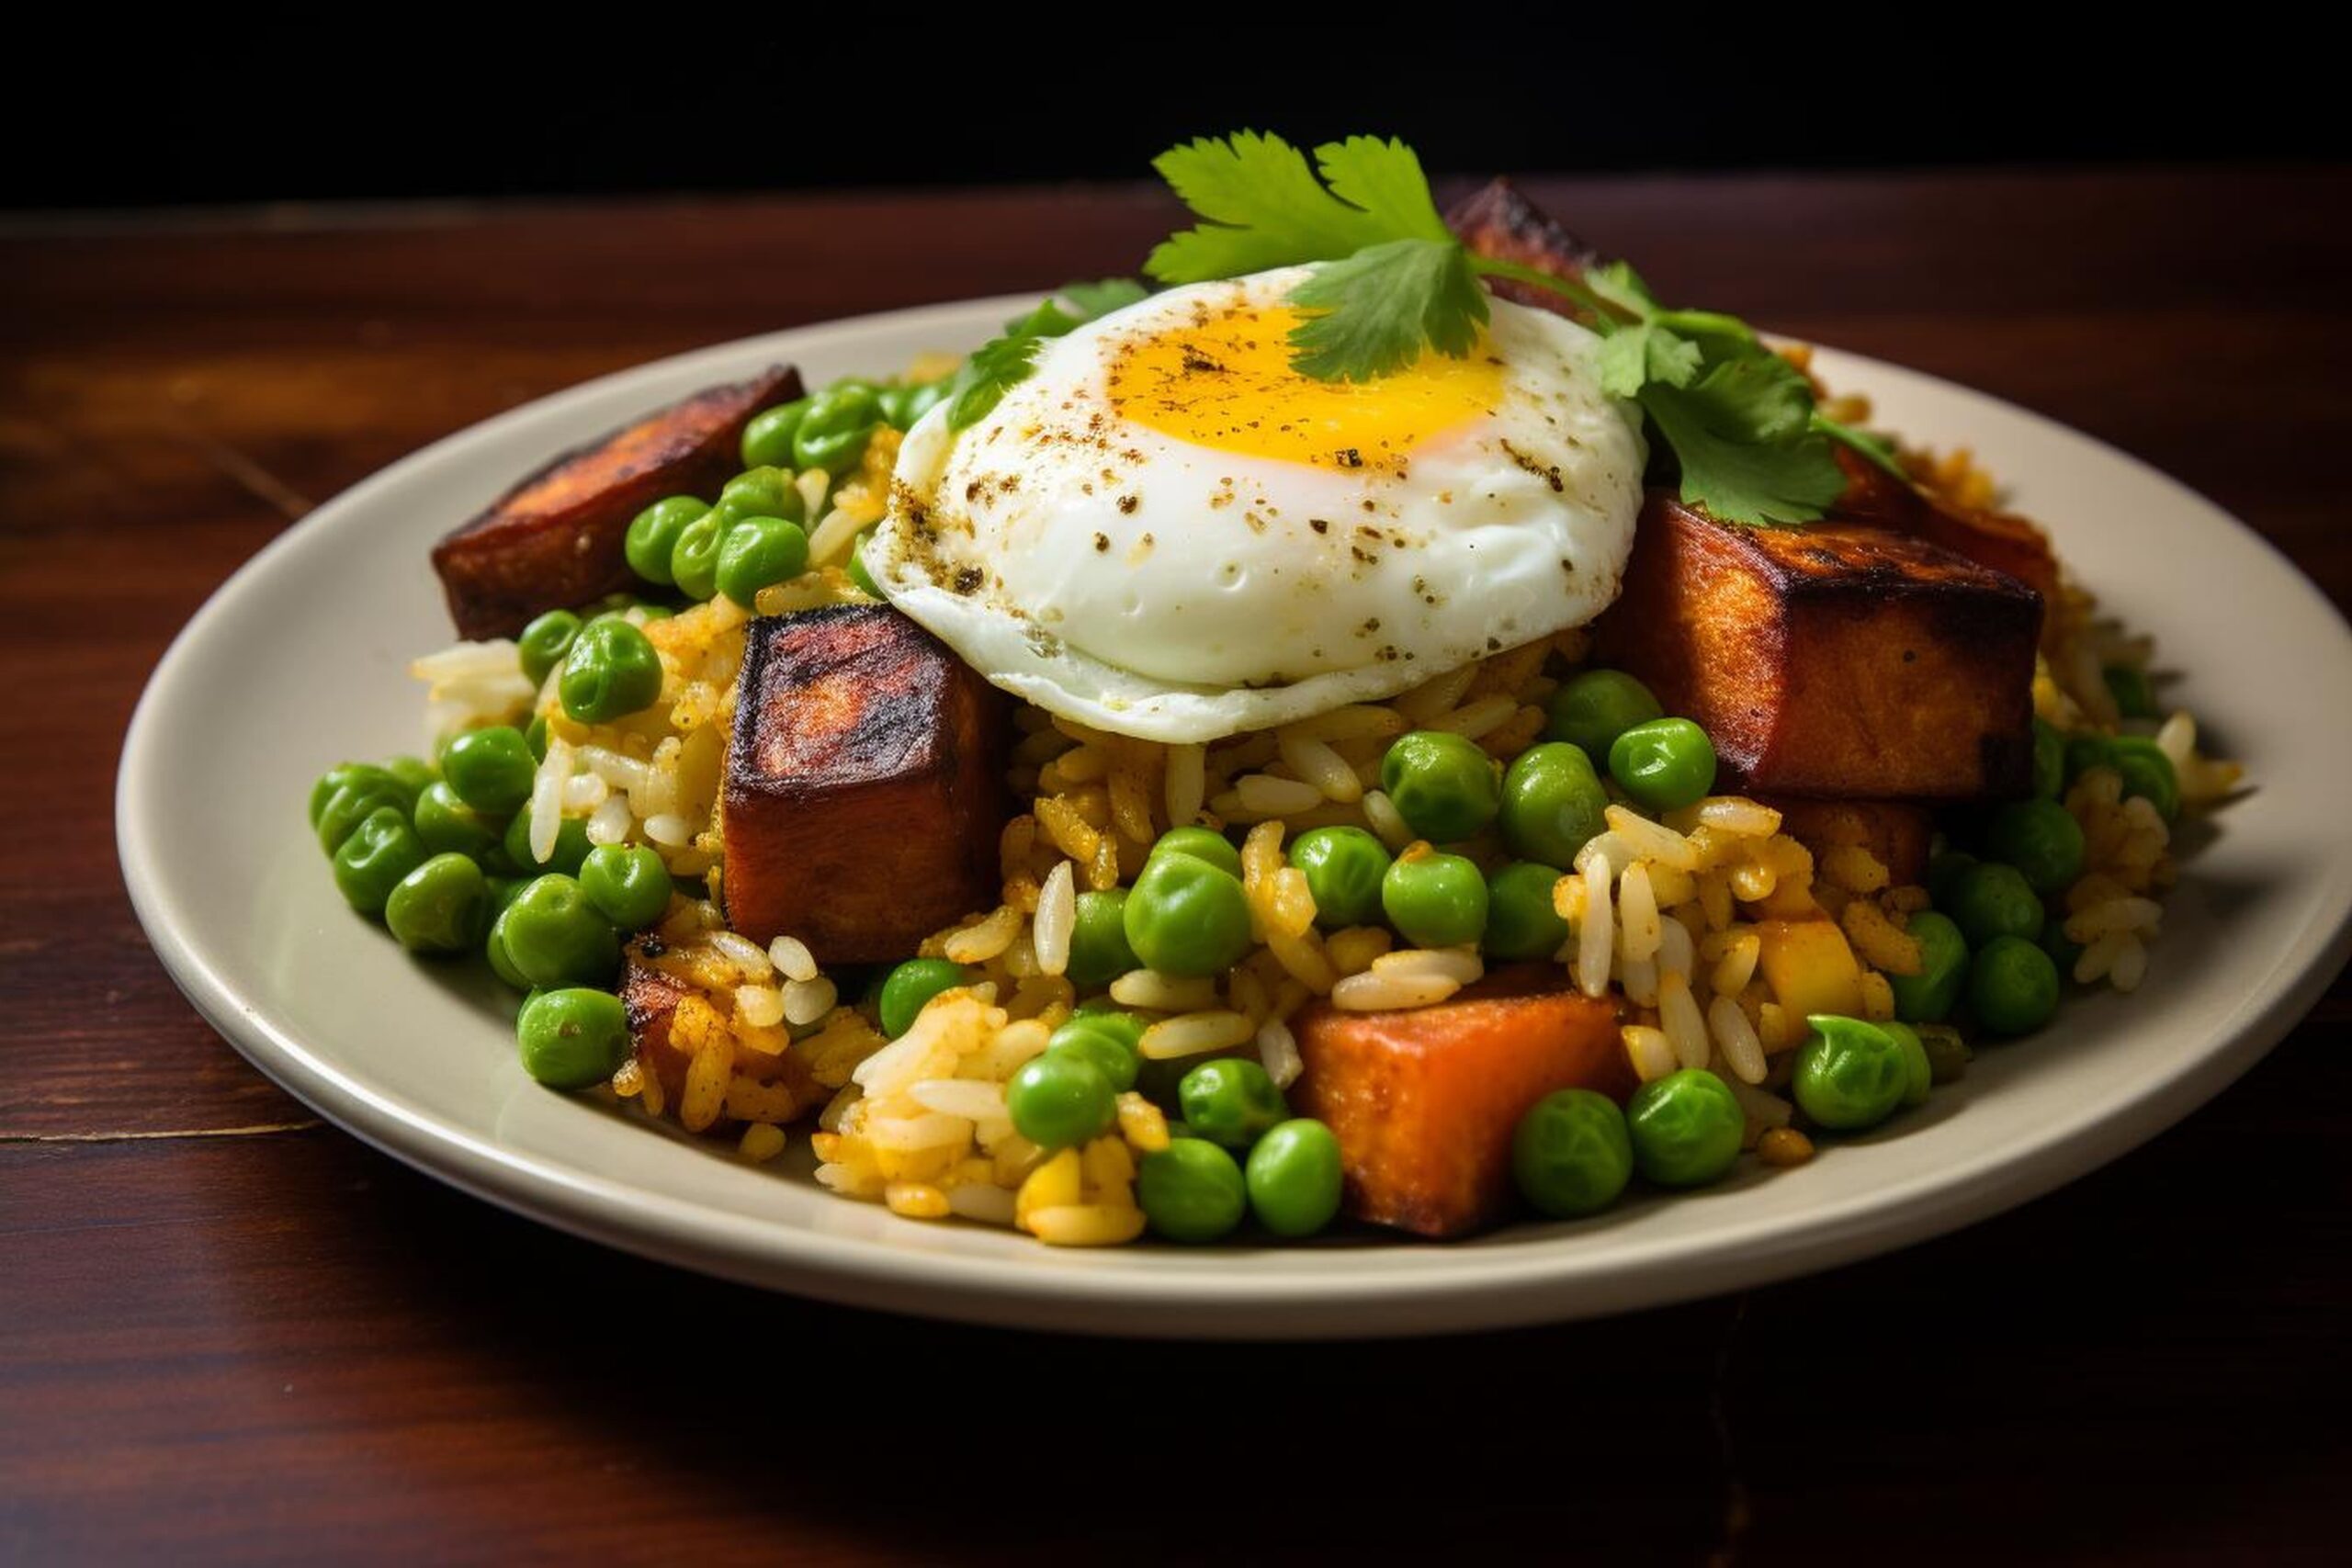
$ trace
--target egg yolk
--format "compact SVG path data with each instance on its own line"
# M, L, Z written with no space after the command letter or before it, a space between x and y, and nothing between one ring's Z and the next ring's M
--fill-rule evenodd
M1119 417L1183 441L1229 453L1338 468L1394 468L1416 446L1495 411L1502 395L1502 363L1484 335L1466 357L1455 358L1427 351L1414 366L1369 382L1320 381L1294 370L1289 333L1303 318L1285 305L1209 311L1184 326L1120 345L1110 367L1109 393Z

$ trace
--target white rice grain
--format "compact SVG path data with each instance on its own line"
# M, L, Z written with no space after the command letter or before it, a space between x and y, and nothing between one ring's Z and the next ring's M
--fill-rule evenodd
M1671 869L1687 872L1695 871L1698 863L1697 849L1686 837L1659 823L1641 816L1619 805L1611 804L1605 808L1605 818L1610 829L1623 840L1633 853Z
M1045 975L1060 976L1067 971L1075 918L1074 870L1071 863L1064 859L1057 863L1040 887L1037 907L1032 918L1032 940L1038 969Z
M1209 1010L1170 1018L1148 1027L1137 1044L1138 1055L1147 1060L1172 1060L1226 1049L1251 1041L1257 1030L1244 1014L1224 1010Z
M1514 695L1508 694L1492 694L1426 721L1423 728L1430 730L1453 733L1476 740L1501 727L1516 714L1519 705Z
M1353 768L1326 741L1311 736L1300 736L1286 728L1280 736L1281 757L1298 779L1312 786L1323 798L1344 804L1362 799L1363 784Z
M784 1014L786 1022L797 1027L815 1022L832 1010L838 1001L837 987L832 980L820 976L809 980L787 982L782 992Z
M1143 968L1117 977L1109 987L1111 997L1124 1006L1173 1013L1192 1012L1215 1008L1217 997L1215 982L1205 977L1174 977Z
M785 935L775 939L768 947L769 961L789 981L804 981L816 978L819 967L810 951L799 938Z
M1384 792L1374 789L1366 791L1361 800L1368 825L1392 852L1400 852L1415 841L1416 836L1398 810Z
M1740 1079L1749 1084L1760 1084L1768 1073L1768 1065L1758 1035L1732 995L1718 995L1709 1006L1706 1016L1710 1032L1724 1060Z
M589 817L585 829L586 836L591 845L607 845L623 843L627 839L634 821L627 796L616 795L607 797Z
M1626 1025L1621 1031L1621 1039L1638 1078L1645 1084L1666 1077L1678 1069L1679 1059L1671 1043L1660 1029L1644 1025Z
M1299 780L1285 779L1264 773L1245 774L1236 782L1236 789L1243 812L1270 818L1307 811L1322 804L1324 793L1315 785Z
M1333 1006L1347 1011L1375 1011L1407 1010L1431 1005L1446 999L1461 988L1459 983L1441 974L1410 974L1400 976L1380 976L1368 971L1339 980L1329 996Z
M2197 729L2192 716L2185 710L2174 712L2160 727L2154 737L2154 743L2177 771L2184 766L2195 750Z
M2109 980L2116 990L2127 992L2136 989L2144 978L2148 962L2148 951L2144 943L2136 937L2127 938L2115 956L2109 969Z
M1261 1064L1277 1089L1288 1089L1303 1072L1303 1062L1293 1033L1286 1023L1278 1019L1269 1019L1257 1030L1256 1042Z
M1673 1043L1679 1059L1684 1067L1703 1067L1709 1059L1710 1043L1707 1021L1692 995L1687 978L1681 974L1668 974L1658 983L1658 1002L1661 1024Z
M571 771L573 753L571 744L550 736L545 758L535 774L532 794L526 809L530 812L527 840L534 860L543 864L552 860L560 825L562 788Z
M1165 807L1170 826L1186 826L1196 822L1205 799L1205 745L1197 744L1174 744L1167 748L1163 795Z
M605 780L592 773L575 774L564 781L560 794L561 807L566 815L583 816L592 814L611 796L611 788Z
M773 971L766 952L756 943L732 931L722 930L714 932L710 938L711 945L754 983L766 980Z
M968 1182L948 1190L947 1200L950 1212L958 1216L982 1223L1009 1226L1012 1224L1015 1217L1016 1194L1011 1190L979 1182Z
M693 828L684 818L673 814L662 813L646 818L643 824L645 834L653 843L671 848L684 848L692 842Z
M837 506L808 534L807 559L811 566L836 565L846 561L851 545L864 525L856 515Z
M770 1028L783 1021L785 1017L784 997L775 987L761 985L743 985L734 992L736 1010L744 1022L757 1028Z
M918 1081L910 1088L907 1094L925 1110L977 1122L998 1120L1008 1115L1002 1085L967 1078L935 1078Z
M1661 919L1647 866L1637 863L1625 870L1617 884L1620 930L1619 950L1630 963L1655 958L1661 941Z
M1610 869L1605 856L1595 858L1579 868L1584 881L1583 917L1577 931L1577 977L1579 989L1588 997L1597 998L1604 995L1610 986L1614 926Z
M1416 979L1425 977L1449 979L1458 986L1474 982L1484 975L1483 962L1475 948L1405 949L1378 955L1372 960L1368 973L1387 978Z
M1747 798L1736 796L1716 796L1704 799L1695 807L1695 818L1700 823L1740 837L1768 837L1779 831L1782 818L1780 812Z

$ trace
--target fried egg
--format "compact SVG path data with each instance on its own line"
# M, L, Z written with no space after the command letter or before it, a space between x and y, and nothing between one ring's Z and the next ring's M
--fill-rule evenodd
M1051 712L1110 732L1167 742L1202 742L1392 694L1483 655L1586 623L1614 599L1632 541L1645 453L1631 408L1600 390L1593 334L1555 315L1494 300L1490 323L1466 358L1429 353L1408 369L1365 383L1318 381L1292 369L1288 292L1306 274L1287 269L1173 289L1085 324L1043 346L1032 375L968 429L951 430L944 404L920 420L900 446L889 511L865 560L893 603L998 684Z

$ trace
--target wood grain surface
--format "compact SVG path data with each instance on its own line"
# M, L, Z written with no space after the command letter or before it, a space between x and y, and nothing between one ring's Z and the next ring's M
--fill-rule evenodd
M1734 1297L1575 1326L1400 1344L1174 1348L967 1329L828 1308L707 1280L558 1235L436 1185L316 1121L253 1072L182 1002L131 919L109 823L119 741L147 671L187 616L238 563L318 502L439 435L582 378L692 346L800 321L1126 271L1173 215L1161 195L1132 188L533 207L421 207L0 222L0 744L19 797L0 845L0 1561L770 1560L825 1563L1498 1556L1610 1562L2342 1561L2352 1277L2346 982L2241 1084L2146 1148L2025 1210L1883 1259ZM1541 196L1674 297L1951 378L2050 414L2169 469L2261 530L2343 605L2352 601L2352 535L2336 468L2352 420L2352 175L2332 170L2206 169L2072 175L1538 182Z

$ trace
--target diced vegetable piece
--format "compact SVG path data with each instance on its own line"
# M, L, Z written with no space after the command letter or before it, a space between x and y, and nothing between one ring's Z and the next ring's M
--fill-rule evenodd
M1443 1003L1410 1010L1355 1014L1315 1003L1292 1022L1306 1072L1289 1093L1295 1111L1324 1122L1339 1138L1345 1175L1346 1212L1356 1217L1435 1237L1461 1236L1493 1224L1508 1212L1512 1200L1511 1145L1520 1119L1545 1094L1566 1088L1588 1088L1623 1100L1634 1083L1619 1034L1616 1004L1567 988L1556 964L1528 964L1499 970Z
M752 624L725 784L723 893L731 929L761 943L789 931L822 963L886 962L906 957L933 931L998 903L997 845L1005 813L1000 739L1006 730L1000 693L923 629L888 606L841 605Z
M663 498L678 495L714 496L739 467L737 450L744 425L758 411L799 396L800 378L791 367L775 367L747 381L708 389L558 458L517 483L486 510L442 539L431 555L458 632L469 639L513 636L543 612L583 604L639 583L624 549L628 526L640 512Z
M1826 919L1773 919L1758 922L1760 972L1784 1010L1792 1016L1828 1014L1860 1017L1863 1011L1860 966L1841 928Z

